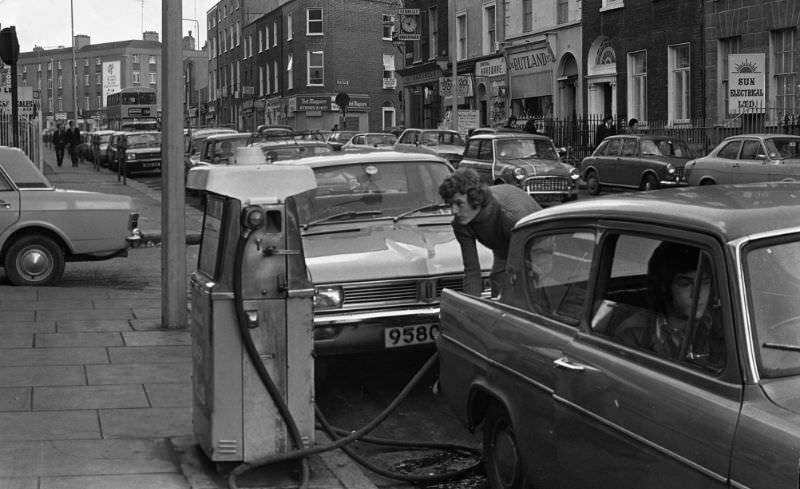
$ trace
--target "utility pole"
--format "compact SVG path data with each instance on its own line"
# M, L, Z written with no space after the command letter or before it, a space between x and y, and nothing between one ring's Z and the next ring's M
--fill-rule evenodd
M77 77L75 41L74 28L74 19L73 0L70 0L71 26L72 52L72 90L74 114L74 118L76 127L80 127L78 123L78 115L77 92Z
M169 165L162 165L162 278L162 326L168 328L182 328L186 326L186 248L184 170L182 165ZM162 50L163 67L161 80L163 97L162 138L162 162L177 162L183 159L182 143L183 139L183 102L181 2L175 1L164 1L162 5L162 31L165 35Z
M455 6L455 0L448 0L448 13L449 19L448 23L450 27L449 39L452 68L452 90L451 129L458 131L458 70L457 66L458 56L458 35L456 23L457 21Z

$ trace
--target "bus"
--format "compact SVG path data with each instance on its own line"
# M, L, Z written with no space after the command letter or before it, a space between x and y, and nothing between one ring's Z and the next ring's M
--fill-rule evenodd
M157 94L154 88L146 87L129 87L108 95L106 101L106 115L108 129L123 131L142 130L160 130L160 124L158 118Z

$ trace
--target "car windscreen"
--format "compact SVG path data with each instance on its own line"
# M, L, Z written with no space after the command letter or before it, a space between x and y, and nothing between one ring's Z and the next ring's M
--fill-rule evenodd
M295 145L281 146L265 144L260 146L267 159L273 162L278 161L294 159L331 154L333 150L328 145Z
M762 377L779 377L800 374L800 303L797 299L800 295L800 235L794 234L779 239L763 240L758 244L747 248L744 254L745 283L751 324L758 357L759 370Z
M46 188L50 188L51 184L47 179L21 151L12 150L3 153L0 159L0 165L5 171L17 187L21 189Z
M665 140L667 139L657 140L643 139L641 142L641 151L642 155L647 155L664 156L682 158L691 158L692 155L688 146L684 141L678 140Z
M765 140L768 156L773 159L800 159L800 138L773 138Z
M127 149L136 148L140 148L160 146L161 142L161 133L153 133L151 134L132 134L127 136Z
M393 145L396 141L396 137L390 134L382 135L366 135L366 144L371 145Z
M428 146L433 146L441 144L455 145L459 145L463 146L465 144L459 133L443 132L426 132L422 134L422 144Z
M392 218L421 208L420 213L449 214L449 208L443 203L438 191L438 186L451 172L450 167L444 163L434 162L419 162L406 160L393 162L359 163L314 168L317 187L311 194L311 202L299 208L301 224L323 220L357 219L363 216L371 218Z
M554 145L549 140L543 139L534 139L520 139L498 140L496 153L498 159L508 159L533 158L553 160L559 159Z

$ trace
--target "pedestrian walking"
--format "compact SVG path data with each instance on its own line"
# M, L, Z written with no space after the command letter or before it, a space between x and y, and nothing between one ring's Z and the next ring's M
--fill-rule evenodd
M606 137L616 134L612 124L613 120L612 116L608 115L604 117L601 125L599 125L596 132L595 143L596 148Z
M64 129L63 124L59 123L56 130L52 136L52 143L55 150L56 156L57 166L60 167L62 166L64 156L65 148L68 143L68 137L66 132Z
M488 186L481 182L477 172L469 168L460 168L444 180L439 187L439 193L443 200L451 206L454 217L452 224L453 230L461 249L464 266L464 292L474 296L480 296L483 290L480 264L476 241L491 249L494 257L490 278L493 296L497 296L506 282L505 264L507 259L511 230L519 219L541 209L538 203L521 188L508 184L503 184Z
M639 123L637 119L635 118L631 118L628 123L627 133L630 134L634 134L638 133Z
M67 130L67 141L69 145L69 150L72 166L76 168L78 167L79 155L78 156L79 147L82 142L81 136L79 128L75 127L75 123L74 120L69 120L69 127Z

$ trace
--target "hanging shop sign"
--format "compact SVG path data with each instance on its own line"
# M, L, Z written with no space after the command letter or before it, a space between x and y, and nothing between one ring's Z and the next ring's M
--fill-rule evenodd
M765 53L760 53L750 54L730 54L728 62L729 70L729 86L728 90L729 104L729 110L730 114L747 113L764 113L766 102L765 94L766 90L764 69L765 65Z

